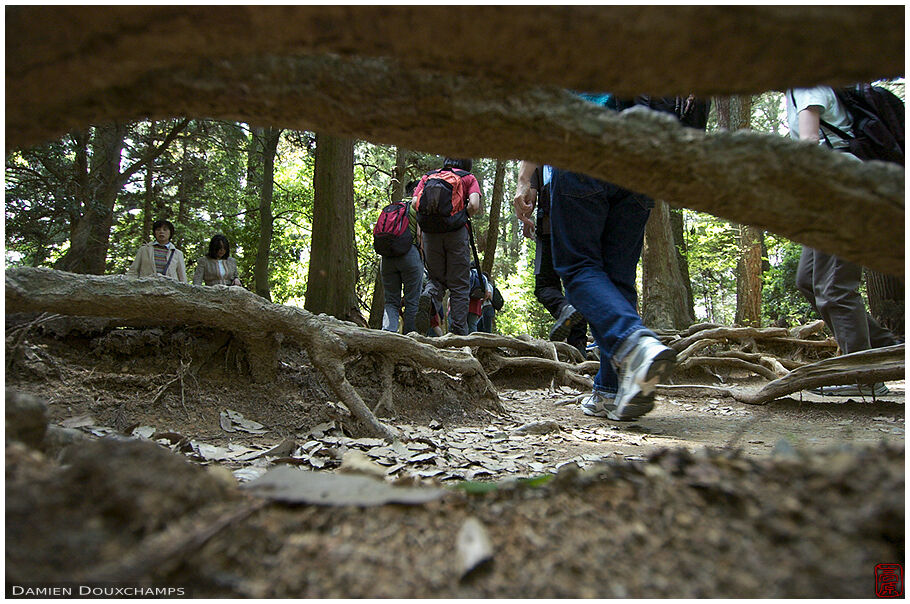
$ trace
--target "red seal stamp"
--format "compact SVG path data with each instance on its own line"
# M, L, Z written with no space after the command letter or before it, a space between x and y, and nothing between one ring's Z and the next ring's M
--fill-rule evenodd
M885 598L899 598L904 596L904 582L902 565L895 563L875 565L875 593L876 597Z

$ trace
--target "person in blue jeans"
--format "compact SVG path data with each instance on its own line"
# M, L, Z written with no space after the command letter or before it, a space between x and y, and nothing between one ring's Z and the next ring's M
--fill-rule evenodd
M600 352L601 362L592 393L581 402L584 414L618 420L631 420L652 410L656 385L670 378L676 361L675 352L662 344L654 333L645 327L637 310L636 269L642 250L645 228L653 203L650 198L605 181L560 169L553 169L550 181L550 214L554 268L563 281L567 299L587 320ZM704 129L710 104L692 96L657 98L642 96L625 102L606 94L579 94L586 100L618 110L638 105L675 115L685 126ZM533 207L530 179L538 165L522 161L513 205L520 220L530 219Z
M399 327L399 314L402 304L402 289L404 293L404 309L402 321L402 332L406 334L415 330L415 323L424 276L424 264L420 248L421 235L416 218L416 212L412 204L409 208L409 227L412 233L413 244L407 253L398 257L382 257L380 268L385 300L382 326L383 330L397 332ZM418 181L413 181L407 184L405 201L410 204L412 195Z

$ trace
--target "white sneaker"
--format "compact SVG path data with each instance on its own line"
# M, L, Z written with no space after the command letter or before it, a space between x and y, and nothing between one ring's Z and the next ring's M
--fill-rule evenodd
M631 420L647 413L653 409L656 384L666 381L672 373L676 362L676 353L652 336L642 336L631 350L619 364L617 371L619 379L619 385L615 400L615 409L609 412L607 417L614 420L623 421Z
M615 408L614 400L615 394L611 393L594 390L591 394L584 398L581 403L581 408L585 415L599 417L608 417L609 412L613 411Z

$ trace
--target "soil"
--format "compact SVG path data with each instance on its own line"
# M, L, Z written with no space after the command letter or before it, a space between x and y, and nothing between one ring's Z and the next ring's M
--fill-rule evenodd
M396 371L394 403L375 412L403 435L395 445L368 438L309 366L304 352L283 345L278 377L269 384L253 384L246 376L244 356L224 333L175 329L113 329L103 323L37 326L23 338L7 322L7 400L23 392L45 401L51 432L37 448L16 441L7 418L6 479L6 583L68 581L179 587L193 597L873 597L877 563L904 563L904 382L888 382L891 393L874 401L800 395L755 407L683 389L659 396L654 411L632 423L618 423L583 415L572 389L500 387L502 413L460 398L457 378L400 367ZM274 501L249 486L271 469L283 467L340 476L355 470L392 484L444 489L442 498L416 505L320 505ZM478 520L491 549L475 563L462 561L459 534ZM362 356L349 366L349 374L371 407L379 398L370 378L371 359ZM737 386L758 388L761 382L730 375Z

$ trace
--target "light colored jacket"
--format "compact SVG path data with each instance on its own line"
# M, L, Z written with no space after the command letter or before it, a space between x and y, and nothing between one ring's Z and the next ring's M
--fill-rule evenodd
M239 279L236 261L233 257L229 257L223 260L224 264L224 276L222 277L218 269L218 260L206 256L202 256L197 262L194 274L193 285L202 285L204 281L206 286L217 285L232 285L234 279Z
M183 253L175 247L171 247L174 253L174 255L168 267L165 275L160 275L157 271L154 255L153 242L149 242L140 247L132 264L127 274L140 277L157 277L173 279L185 283L187 282L186 271Z

